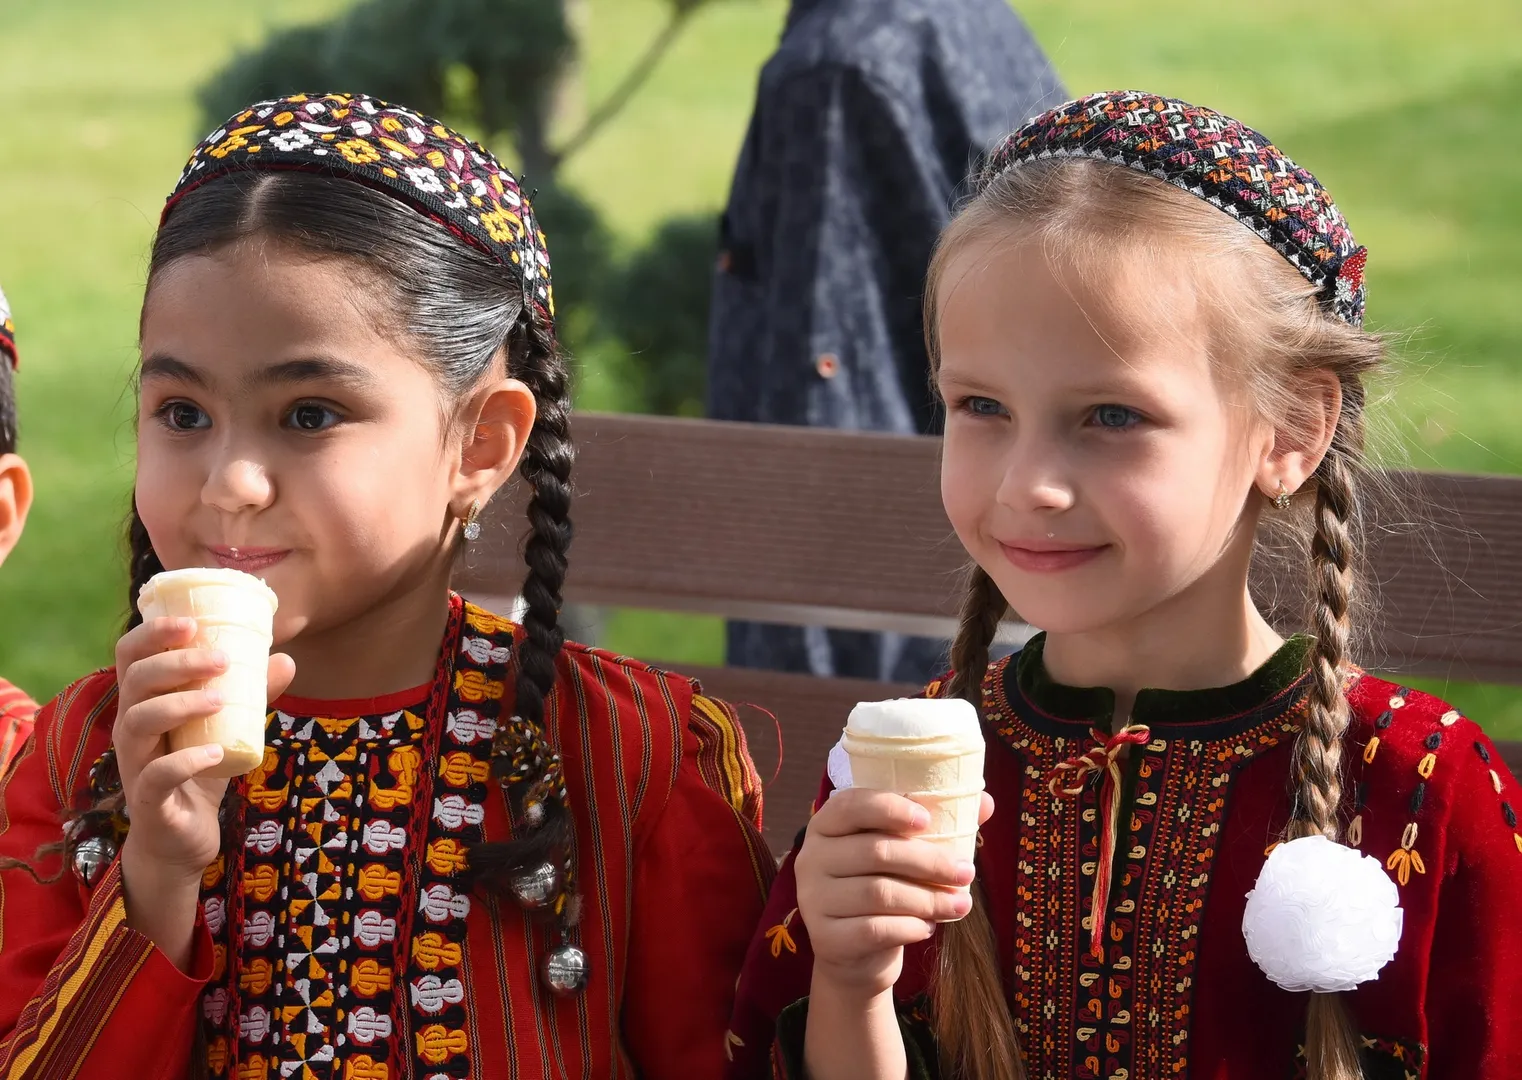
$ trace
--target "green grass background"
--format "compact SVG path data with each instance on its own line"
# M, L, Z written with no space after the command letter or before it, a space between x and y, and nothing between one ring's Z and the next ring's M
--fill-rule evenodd
M1208 0L1164 0L1132 7L1111 0L1030 0L1019 4L1071 91L1135 85L1209 103L1261 128L1325 180L1371 251L1371 323L1399 336L1401 369L1385 418L1397 433L1388 457L1423 467L1522 474L1522 202L1515 196L1522 162L1522 7L1516 0L1353 0L1234 5ZM210 0L0 0L0 97L9 107L0 145L0 277L16 312L24 359L20 380L24 452L37 474L38 502L21 546L0 572L0 671L42 697L108 659L123 606L119 527L131 481L131 370L145 256L157 210L200 131L192 91L238 46L256 41L273 26L323 17L341 0L269 0L261 6ZM668 215L720 207L748 115L757 71L776 41L786 9L782 0L725 0L701 12L669 58L623 116L567 168L567 179L602 210L624 246L637 243ZM584 99L600 100L661 21L658 0L589 0L583 46ZM606 641L623 651L696 663L718 661L721 647L715 620L619 611L608 624ZM1522 737L1522 695L1511 689L1430 682L1499 734ZM583 358L582 405L619 406L619 357L596 352Z

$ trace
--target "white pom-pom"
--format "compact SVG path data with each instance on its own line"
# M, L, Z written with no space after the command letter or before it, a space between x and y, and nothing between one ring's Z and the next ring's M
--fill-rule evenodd
M1342 992L1375 978L1398 950L1404 920L1397 889L1378 860L1318 835L1279 844L1270 854L1247 900L1242 927L1250 956L1271 981L1288 991Z
M830 750L827 759L827 774L835 790L831 792L832 797L836 792L851 788L853 784L851 765L850 759L840 740Z

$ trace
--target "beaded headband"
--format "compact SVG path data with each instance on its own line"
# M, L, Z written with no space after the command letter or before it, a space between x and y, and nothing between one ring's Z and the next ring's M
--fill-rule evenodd
M1065 157L1101 160L1143 172L1193 194L1240 221L1284 256L1320 292L1324 308L1351 325L1362 326L1366 294L1364 279L1366 249L1357 245L1347 223L1330 196L1311 173L1295 164L1260 133L1223 114L1178 100L1138 91L1111 91L1091 95L1057 107L1032 120L1010 136L992 153L982 179L983 186L1004 171L1035 161Z
M19 366L19 357L15 340L15 330L9 305L3 290L0 290L0 353L6 357L11 366L15 368Z
M418 112L362 95L335 94L299 94L255 104L232 117L196 147L163 210L161 221L166 220L180 199L203 184L232 173L259 170L296 170L355 180L396 197L512 271L520 279L526 302L552 327L554 310L549 258L543 233L517 178L485 148Z

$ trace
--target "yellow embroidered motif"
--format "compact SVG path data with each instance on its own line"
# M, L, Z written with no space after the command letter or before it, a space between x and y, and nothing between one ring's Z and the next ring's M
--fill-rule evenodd
M209 889L215 887L222 879L225 869L225 856L220 854L203 872L202 877L203 887Z
M467 787L471 782L484 783L490 778L490 763L485 761L479 761L467 751L455 751L445 756L441 762L440 775L453 787Z
M274 895L279 885L278 871L274 867L267 865L261 865L243 875L242 888L244 894L252 896L262 903L266 902Z
M207 1062L209 1070L213 1073L219 1073L225 1070L229 1056L227 1038L220 1035L210 1041L207 1047Z
M1413 870L1418 874L1425 874L1426 870L1420 855L1414 848L1419 829L1414 821L1407 825L1399 848L1388 857L1385 868L1396 872L1399 884L1403 886L1408 884Z
M360 1055L346 1063L343 1080L390 1080L389 1066L384 1062L377 1062L367 1055Z
M416 1034L419 1055L429 1064L441 1065L447 1062L452 1055L466 1053L469 1047L465 1030L450 1030L441 1025L430 1025Z
M770 944L770 950L773 958L779 958L784 946L789 953L797 954L797 946L790 934L789 929L792 920L799 910L795 907L787 915L780 924L774 925L767 930L765 935Z
M727 1060L731 1062L734 1060L733 1051L735 1047L745 1047L745 1042L732 1032L726 1029L725 1038L725 1052Z
M426 858L429 866L439 875L447 875L464 871L468 864L466 849L453 838L443 838L429 844Z
M1437 760L1436 754L1428 752L1420 761L1417 768L1418 774L1424 779L1429 779L1433 773Z
M458 944L446 941L440 934L430 931L418 936L413 942L412 955L425 970L436 970L446 966L457 966L461 961L461 949Z
M1380 744L1380 740L1378 736L1372 736L1366 747L1363 756L1364 763L1372 763L1377 753Z
M394 982L392 970L372 958L366 958L358 961L352 969L350 981L357 993L363 996L370 997L392 988Z
M268 959L259 957L250 960L239 974L239 985L246 993L263 994L268 990L272 982L272 965Z
M504 695L505 686L502 682L488 679L479 671L469 670L455 673L455 688L461 700L469 702L481 702L489 699L494 700L499 699Z
M1361 845L1363 834L1363 828L1362 815L1360 814L1355 816L1349 826L1347 833L1347 841L1350 846L1357 847Z
M384 865L372 864L362 867L358 875L357 890L363 898L375 903L387 896L399 895L401 877L400 873L388 870Z

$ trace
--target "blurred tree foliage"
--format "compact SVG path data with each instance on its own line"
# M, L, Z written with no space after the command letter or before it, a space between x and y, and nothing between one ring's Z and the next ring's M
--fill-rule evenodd
M705 390L706 328L711 269L717 249L717 223L708 217L679 217L662 224L648 244L622 260L614 259L611 235L594 207L556 179L561 166L615 118L651 75L693 14L716 0L667 0L668 20L607 98L591 107L579 128L557 146L548 137L557 95L576 58L576 44L564 0L361 0L330 21L279 30L256 47L239 53L201 88L200 105L210 127L252 102L297 92L351 91L401 103L475 131L490 145L512 145L551 244L558 307L573 315L562 324L573 328L572 352L598 338L615 338L633 357L629 405L651 412L701 416Z

